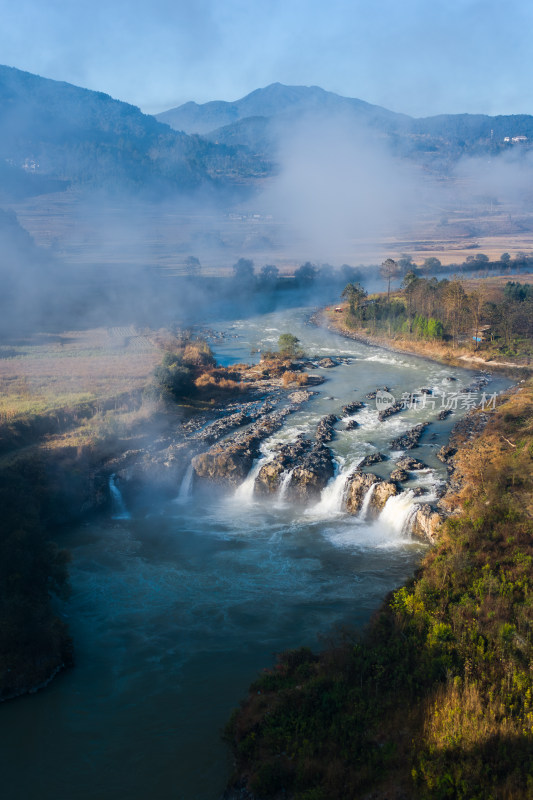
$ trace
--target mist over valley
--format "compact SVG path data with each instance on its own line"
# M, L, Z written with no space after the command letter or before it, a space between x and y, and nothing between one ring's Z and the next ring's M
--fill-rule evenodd
M105 800L118 797L164 800L322 800L497 797L525 800L531 788L531 480L533 316L533 115L444 114L416 117L312 86L270 84L233 101L187 102L153 116L107 94L0 65L0 507L0 762L5 800ZM191 71L200 57L190 46Z

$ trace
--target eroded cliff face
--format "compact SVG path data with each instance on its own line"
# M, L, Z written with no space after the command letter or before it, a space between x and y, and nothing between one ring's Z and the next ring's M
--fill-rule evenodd
M290 498L303 504L319 499L321 492L334 474L333 456L330 449L321 443L317 443L304 457L299 465L293 471L287 491Z
M355 472L349 479L346 495L346 510L350 513L356 515L360 513L366 496L369 490L374 486L368 507L368 518L371 519L377 517L389 498L398 494L399 490L396 484L390 481L386 481L373 473Z
M271 494L276 494L280 489L283 478L289 472L294 470L312 447L312 442L301 435L294 442L284 445L278 446L276 456L261 467L255 482L255 492L260 496L267 496Z
M442 525L445 519L445 515L427 503L418 508L412 520L411 534L416 537L428 541L433 544L437 542L439 533Z
M194 457L191 464L198 479L205 479L215 483L235 488L243 482L250 470L254 460L259 456L261 442L280 428L286 416L292 412L288 407L271 413L252 425L244 432L213 445L209 450Z

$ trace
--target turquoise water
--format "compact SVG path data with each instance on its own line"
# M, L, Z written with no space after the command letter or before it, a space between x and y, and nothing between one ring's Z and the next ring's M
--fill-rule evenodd
M154 503L147 516L105 520L80 526L66 533L60 541L72 551L72 599L61 608L75 639L77 665L39 693L3 705L0 715L2 795L6 800L146 800L218 800L231 770L230 757L219 735L231 711L261 668L271 664L277 651L302 644L317 648L337 625L363 626L387 592L411 575L426 546L412 540L400 524L415 501L409 494L372 524L345 515L342 510L342 483L361 457L376 450L388 451L390 440L423 419L435 419L437 410L413 409L380 423L371 402L357 417L361 424L355 431L340 431L333 444L338 472L318 503L307 509L294 508L280 497L260 505L245 487L224 498L203 494L201 500L176 486L176 502ZM444 390L455 376L454 388L468 384L474 373L368 347L305 324L307 310L282 311L226 326L231 337L215 346L226 363L247 360L251 347L273 348L281 332L295 332L310 355L344 356L350 362L315 372L327 378L314 397L263 447L265 459L275 441L290 440L299 432L311 433L318 419L385 383L396 395L425 386ZM420 448L412 453L433 468L417 480L432 493L445 473L435 454L461 410L450 419L432 425ZM490 384L490 391L500 390L507 382L499 380ZM391 464L376 465L386 474Z

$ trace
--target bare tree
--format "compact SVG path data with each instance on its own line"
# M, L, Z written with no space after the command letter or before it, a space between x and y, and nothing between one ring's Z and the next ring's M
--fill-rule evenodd
M382 264L380 268L380 273L383 278L388 281L387 302L389 302L390 298L390 290L391 280L399 274L400 270L397 262L390 258L387 258Z

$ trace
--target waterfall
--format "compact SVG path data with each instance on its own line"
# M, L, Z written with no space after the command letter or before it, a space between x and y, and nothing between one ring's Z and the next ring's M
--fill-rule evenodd
M116 477L114 473L109 477L109 487L112 509L112 519L121 520L129 519L132 517L127 510L121 493L116 484Z
M188 466L181 483L178 495L174 502L183 505L187 503L192 494L193 479L194 473L192 462Z
M286 470L282 475L278 492L278 500L279 504L283 504L292 476L294 469Z
M268 453L260 457L253 465L248 475L240 486L236 490L234 496L235 499L246 504L250 504L253 500L255 480L260 470L265 463L269 460L272 454Z
M353 473L357 467L353 463L347 468L345 468L345 459L341 459L338 465L337 473L322 490L319 502L309 512L313 514L317 513L322 516L329 516L343 511L345 497L348 479Z
M377 520L399 535L405 535L409 533L411 521L419 506L413 502L415 496L413 490L407 490L396 496L389 497Z
M373 483L369 488L365 494L359 513L357 517L360 521L364 521L367 515L371 499L375 490L377 484Z

